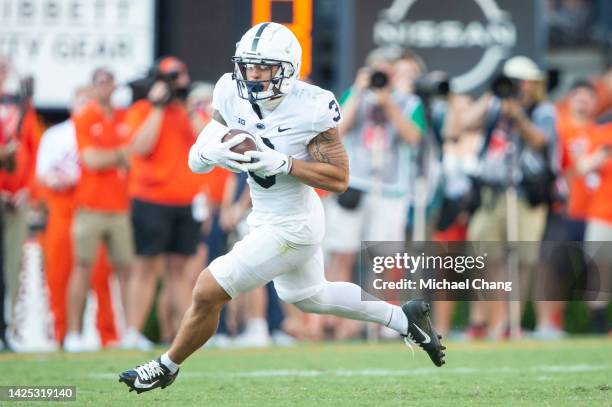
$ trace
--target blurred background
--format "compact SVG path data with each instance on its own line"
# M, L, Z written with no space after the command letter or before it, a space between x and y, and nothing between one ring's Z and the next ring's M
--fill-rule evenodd
M244 235L250 204L245 177L220 170L198 177L185 174L188 147L211 117L212 90L219 76L234 69L230 59L242 34L254 24L268 20L286 24L299 38L303 51L301 78L336 93L345 117L340 128L351 160L350 190L338 197L320 191L327 212L326 273L329 280L359 280L355 261L362 240L531 241L530 252L499 256L499 270L537 294L555 284L570 293L574 285L588 285L593 266L609 276L610 256L591 254L588 244L565 259L550 255L540 241L609 243L612 236L612 3L607 0L454 0L451 7L444 0L0 0L0 213L2 288L0 338L4 349L20 351L48 350L85 351L111 346L149 350L155 342L171 342L199 271ZM437 330L458 340L505 339L511 337L561 338L572 333L610 334L610 281L604 278L586 301L566 301L571 295L537 296L523 303L438 301L433 305ZM305 315L278 300L272 284L236 301L225 310L220 330L208 346L235 347L292 346L296 341L396 339L394 333L333 317ZM400 120L389 113L389 104L402 111ZM164 219L158 230L149 228L152 219ZM161 107L162 116L155 118L154 107Z

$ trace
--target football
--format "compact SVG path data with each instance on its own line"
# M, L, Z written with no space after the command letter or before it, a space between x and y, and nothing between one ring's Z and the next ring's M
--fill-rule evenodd
M231 151L241 154L243 154L248 151L252 151L257 150L257 146L255 141L255 137L249 133L243 130L237 129L232 129L222 138L222 142L226 142L238 135L243 133L247 135L247 138L242 142L231 148Z

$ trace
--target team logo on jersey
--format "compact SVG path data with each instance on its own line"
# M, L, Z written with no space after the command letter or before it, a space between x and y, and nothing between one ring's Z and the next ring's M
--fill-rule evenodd
M262 123L257 123L256 125L257 129L263 130L264 128L265 130L265 125Z

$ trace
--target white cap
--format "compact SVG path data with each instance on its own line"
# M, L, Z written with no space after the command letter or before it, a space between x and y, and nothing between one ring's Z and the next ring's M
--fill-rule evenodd
M503 68L503 74L513 79L526 80L539 81L544 79L544 72L540 70L536 63L528 57L522 56L516 56L506 61Z

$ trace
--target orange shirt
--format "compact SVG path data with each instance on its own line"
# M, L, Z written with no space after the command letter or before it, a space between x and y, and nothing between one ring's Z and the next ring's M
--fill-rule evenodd
M593 137L597 130L596 123L591 123L587 125L578 125L570 118L568 117L559 121L557 128L562 151L561 166L562 170L566 171L574 168L578 159L589 152L592 148ZM593 192L587 185L583 176L573 174L568 177L569 196L567 206L567 212L570 217L574 219L585 219Z
M0 121L0 145L2 145L6 143L3 127ZM0 171L0 191L4 190L3 189L4 180L6 176L5 172L1 170Z
M202 191L207 195L211 202L217 205L222 205L225 185L232 173L229 171L219 167L214 167L214 169L208 173L202 175L202 183L203 181Z
M106 212L126 212L129 206L128 189L128 170L115 166L97 170L88 169L81 161L81 177L77 186L75 199L77 207L84 207L94 210ZM97 102L94 101L87 105L74 119L76 130L78 147L81 154L86 148L107 149L116 149L128 141L129 133L121 121L122 112L118 110L114 112L112 117L106 116Z
M594 193L589 206L588 219L595 219L609 223L612 223L612 158L609 157L598 170L599 178L599 185ZM594 140L594 149L603 145L609 145L612 150L612 124L601 126Z
M157 142L150 153L146 156L136 155L133 158L132 174L130 184L130 196L137 199L158 204L182 206L191 204L194 197L201 189L204 179L202 175L192 173L188 166L188 157L189 151L196 138L186 111L182 106L173 103L165 107L159 135ZM127 112L125 121L133 137L152 110L152 106L147 100L142 100L135 103Z
M18 145L16 153L16 168L9 173L5 170L0 170L0 177L3 178L2 191L13 194L25 188L31 189L34 184L34 178L36 155L37 147L42 133L34 109L31 108L26 111L18 138ZM6 105L1 108L0 120L4 130L4 142L8 142L8 134L14 134L17 126L19 113L17 105Z

